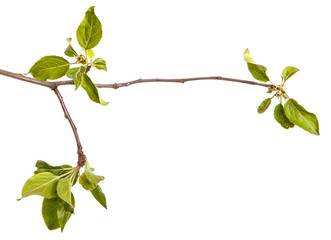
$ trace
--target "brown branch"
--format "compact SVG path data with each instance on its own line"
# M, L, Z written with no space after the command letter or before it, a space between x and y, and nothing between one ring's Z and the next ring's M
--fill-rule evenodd
M117 89L121 87L125 87L136 84L141 83L161 82L178 83L184 83L189 81L208 80L218 80L234 82L252 85L267 87L272 87L272 85L270 84L253 81L237 79L218 76L212 76L210 77L200 77L190 78L168 79L163 79L159 78L151 79L139 79L122 83L104 84L94 84L98 88L110 88ZM64 85L74 85L74 81L70 80L64 81L55 81L51 82L41 81L33 78L27 77L21 74L14 73L3 70L0 69L0 74L3 75L20 80L36 84L53 89L56 87Z
M54 87L53 90L56 95L57 96L62 108L65 117L69 122L70 125L73 131L77 145L78 162L78 166L80 167L84 166L85 162L85 158L86 158L82 150L83 148L79 138L77 129L67 109L62 96L59 91L57 87Z
M74 134L76 141L77 145L78 163L78 167L84 166L86 158L81 148L83 148L78 135L77 129L67 109L63 99L58 89L58 86L67 85L74 85L74 81L70 80L64 81L56 81L48 82L39 80L22 75L23 74L14 73L0 69L0 75L2 75L13 78L23 81L42 86L47 87L53 90L57 97L62 107L65 117L69 122ZM267 87L271 87L274 85L252 81L229 78L218 76L213 76L211 77L199 77L191 78L169 79L162 79L158 78L152 79L139 79L122 83L106 84L94 84L98 88L110 88L117 89L123 87L127 87L135 84L142 83L161 82L180 83L184 83L189 81L208 80L218 80L227 81L260 86Z

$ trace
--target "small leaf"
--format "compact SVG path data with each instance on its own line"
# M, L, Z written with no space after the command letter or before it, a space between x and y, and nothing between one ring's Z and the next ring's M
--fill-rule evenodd
M53 173L47 172L43 172L34 175L26 181L22 189L22 198L32 195L38 195L42 196L46 198L53 198L57 196L56 192L56 188L59 180L59 177L52 174Z
M70 57L74 57L78 56L78 55L71 45L72 38L67 38L67 40L69 44L64 53L66 53L64 54Z
M265 112L267 110L271 103L272 98L268 98L264 100L260 105L257 110L258 113L261 114Z
M38 160L35 166L37 167L37 170L33 173L35 174L43 172L49 172L57 176L58 176L70 171L72 168L72 166L68 165L54 166L50 165L44 161L40 160Z
M286 116L285 114L283 105L280 103L275 107L274 112L274 117L277 122L284 128L287 129L291 128L295 126Z
M254 63L255 65L255 61L251 58L249 49L247 48L244 53L244 60L248 63Z
M258 80L263 82L267 82L270 81L268 75L267 76L267 71L266 67L257 64L247 63L248 67L249 70L254 78Z
M267 72L267 68L262 65L256 64L254 60L251 58L250 53L248 49L246 49L246 51L244 53L244 60L247 62L248 68L254 78L258 80L263 82L267 82L270 81Z
M64 201L66 202L73 207L73 205L71 199L71 190L72 186L69 178L67 177L61 178L57 186L57 193L60 198Z
M285 81L295 74L295 73L299 71L299 69L295 67L290 66L286 66L288 67L284 68L283 73L283 80Z
M92 49L87 49L89 50L86 50L87 55L92 61L94 57L94 51Z
M87 178L85 172L83 173L82 174L79 179L79 183L81 184L84 189L88 190L92 190L96 188L97 186L97 184L91 183Z
M101 23L97 17L94 12L94 6L93 6L89 8L85 14L85 17L79 26L76 33L78 42L81 47L85 50L86 50L90 49L94 47L100 42L102 35L102 27Z
M100 70L104 70L107 71L106 63L104 59L100 58L96 58L93 62L93 64L92 65L98 69Z
M51 55L53 56L47 56L43 57L39 60L30 68L29 73L31 73L33 77L39 80L46 81L47 79L52 80L57 79L63 77L68 70L69 68L70 63L65 59L61 57Z
M98 184L97 187L94 189L90 191L96 200L106 209L107 209L107 204L105 195L102 191L101 187Z
M42 214L44 221L46 225L49 230L54 230L60 227L58 219L58 213L57 215L59 204L58 198L54 198L50 199L44 198L42 205Z
M300 105L293 99L289 99L285 104L284 106L284 110L287 117L292 123L313 134L318 135L319 135L319 125L318 120L315 114L309 112Z
M88 75L84 73L81 78L81 84L82 88L86 91L88 95L91 100L97 103L100 103L100 100L98 91L94 84L88 76Z
M73 68L69 69L66 73L66 76L69 78L73 79L75 84L75 90L77 90L81 84L82 75L85 71L85 67L81 66L82 67Z
M85 167L84 174L85 172L86 177L90 182L94 184L98 184L101 180L104 180L104 177L102 176L95 175L90 169L89 167Z

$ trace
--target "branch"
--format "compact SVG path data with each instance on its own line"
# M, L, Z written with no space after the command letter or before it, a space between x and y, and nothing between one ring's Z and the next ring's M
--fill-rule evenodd
M73 131L77 145L78 162L78 166L82 167L85 163L85 158L86 158L82 150L82 148L83 148L79 138L77 129L67 109L62 96L59 91L57 87L53 87L55 88L53 90L57 97L62 107L62 109L64 113L65 118L68 120L71 127Z
M169 79L163 79L159 78L151 79L139 79L122 83L104 84L94 84L98 88L110 88L117 89L121 87L128 87L128 86L140 83L161 82L180 83L184 83L189 81L208 80L218 80L234 82L265 87L272 87L272 84L262 83L253 81L230 78L218 76L213 76L209 77L199 77L191 78ZM53 89L56 87L64 85L74 85L74 81L70 80L64 81L55 81L51 82L41 81L33 78L27 77L21 74L14 73L3 70L0 69L0 74L3 75L20 80L36 84Z
M63 110L65 117L69 122L74 134L76 141L77 145L78 163L78 167L84 166L86 157L81 149L83 148L78 135L77 129L67 109L63 99L58 89L59 86L66 85L74 85L74 81L70 80L64 81L56 81L48 82L39 80L25 76L21 74L11 72L0 69L0 74L9 77L14 78L19 80L46 87L52 89L58 98ZM179 83L184 83L189 81L208 80L218 80L234 82L265 87L269 88L274 85L252 81L229 78L218 76L212 76L210 77L200 77L190 78L168 79L162 79L158 78L152 79L139 79L122 83L106 84L94 84L98 88L110 88L117 89L123 87L127 87L135 84L142 83L160 82Z

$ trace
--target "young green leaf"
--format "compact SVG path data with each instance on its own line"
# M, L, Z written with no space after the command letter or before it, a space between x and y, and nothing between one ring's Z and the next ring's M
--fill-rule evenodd
M42 205L42 214L44 221L46 225L49 230L54 230L60 227L58 219L58 213L57 215L59 204L58 198L54 198L50 199L44 198Z
M58 176L70 171L72 168L72 166L68 165L54 166L50 165L44 161L40 160L38 160L35 166L37 167L37 170L33 173L35 174L43 172L49 172L57 176Z
M79 183L81 184L84 189L88 190L92 190L96 188L97 186L97 184L95 184L89 181L86 176L85 172L83 173L82 174L79 179Z
M43 172L34 175L26 181L22 189L22 198L32 195L38 195L42 196L46 198L53 198L57 196L56 189L59 179L59 177L52 174L53 173L47 172Z
M97 187L94 189L90 191L96 200L106 209L107 209L107 204L105 195L102 191L101 187L98 184Z
M29 73L31 73L33 77L39 80L46 81L47 79L52 80L54 80L63 77L68 70L69 68L70 63L65 59L61 57L52 55L53 56L47 56L43 57L39 60L30 68Z
M319 125L318 120L315 114L309 112L300 105L294 99L290 99L285 103L284 107L284 111L289 121L307 131L313 134L318 135L319 135Z
M265 112L267 110L271 103L272 98L268 98L264 100L260 105L257 110L258 113L261 114Z
M75 90L77 90L81 84L82 75L85 71L85 67L81 66L81 67L72 68L67 71L66 74L67 77L73 79L74 81L75 86Z
M266 82L270 81L267 72L267 68L262 65L256 64L254 60L251 58L249 50L250 49L246 49L244 53L244 60L247 62L248 68L254 78L260 81L265 82Z
M87 51L86 49L86 53L88 57L92 60L94 59L94 51L92 49L88 49Z
M274 117L277 122L284 128L287 129L291 128L295 126L286 116L285 114L283 105L280 103L275 107L274 112Z
M98 184L101 180L104 180L104 177L102 176L95 175L90 169L89 167L85 167L84 174L85 172L86 177L90 182L94 184Z
M105 60L101 58L97 58L93 61L92 66L93 66L100 70L104 70L107 71L107 68Z
M85 17L79 26L76 33L78 42L81 47L85 50L86 50L90 49L94 47L100 42L102 35L102 27L101 23L97 17L94 12L94 6L93 6L89 8L85 14Z
M81 85L82 87L86 92L91 100L104 106L108 104L108 102L103 101L99 96L98 90L97 89L94 84L91 80L88 75L84 73L81 77Z
M98 91L94 84L91 80L88 75L84 73L81 77L81 85L82 87L86 92L91 100L97 103L100 103L100 100Z
M297 72L299 71L299 69L295 67L290 66L286 66L288 67L284 68L283 73L283 80L285 81L287 80Z
M67 38L67 40L69 44L64 53L66 53L64 54L70 57L74 57L78 56L78 55L71 45L72 38Z
M64 201L66 202L73 207L72 201L71 198L71 190L72 186L69 178L67 177L63 177L65 178L60 179L57 186L57 193L60 198Z

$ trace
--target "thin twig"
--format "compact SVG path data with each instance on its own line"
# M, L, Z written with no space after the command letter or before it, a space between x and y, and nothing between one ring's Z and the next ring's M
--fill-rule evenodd
M57 87L54 87L53 90L57 97L62 107L62 109L64 113L65 118L68 120L71 127L73 131L77 145L78 162L78 166L82 167L85 163L85 158L86 158L82 150L83 148L80 139L78 135L78 132L76 127L67 109L62 96Z

